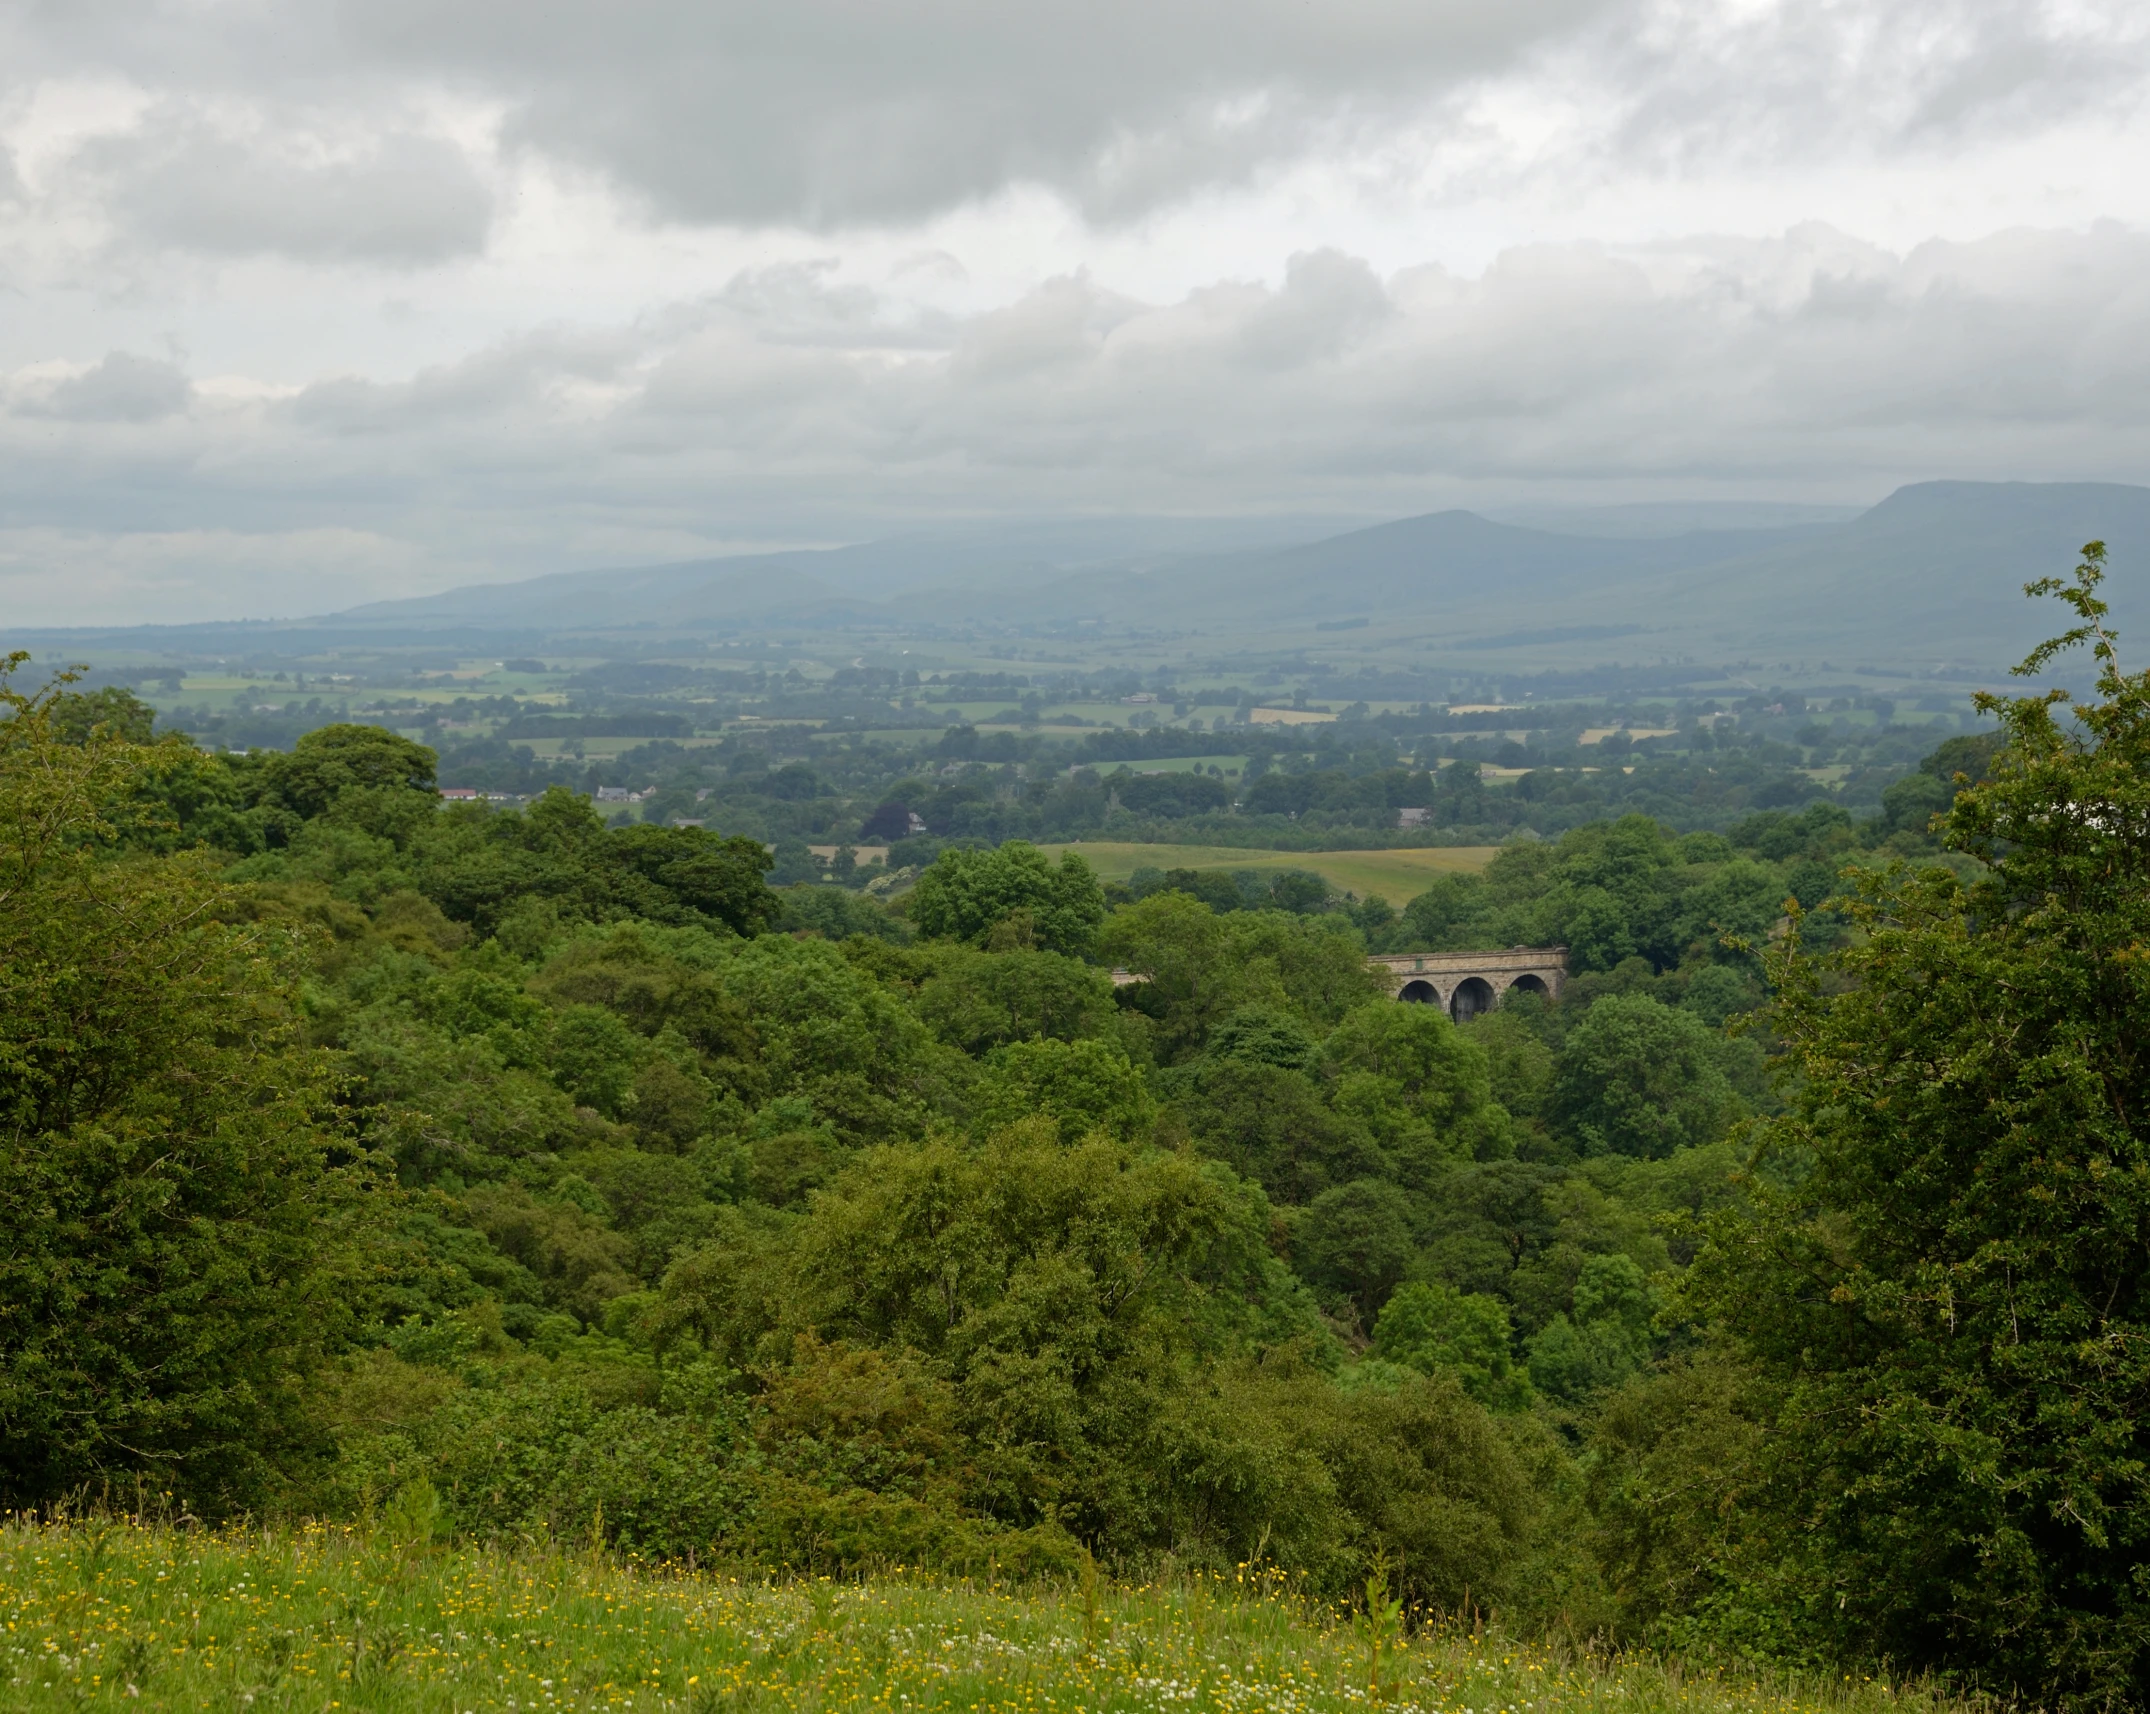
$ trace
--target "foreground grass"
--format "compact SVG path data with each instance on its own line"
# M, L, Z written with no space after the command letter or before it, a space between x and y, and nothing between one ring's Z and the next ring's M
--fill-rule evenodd
M1234 1714L1384 1708L1399 1714L1805 1714L1938 1714L1940 1703L1864 1681L1767 1686L1640 1659L1606 1661L1463 1634L1423 1634L1373 1647L1363 1629L1242 1577L1023 1593L892 1577L862 1584L757 1581L631 1566L564 1552L424 1551L337 1529L182 1532L117 1522L47 1527L17 1521L0 1528L1 1706L13 1708L424 1710L674 1709L791 1714L858 1706L902 1714L978 1709L1010 1714Z

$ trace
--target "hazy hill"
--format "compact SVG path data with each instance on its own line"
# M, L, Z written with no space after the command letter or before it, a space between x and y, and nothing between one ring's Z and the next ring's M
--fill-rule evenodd
M1650 533L1647 520L1606 516L1603 534L1532 528L1453 510L1332 534L1307 521L1128 520L975 527L826 550L739 557L649 568L571 573L357 608L325 622L366 628L657 629L988 619L1020 623L1096 620L1111 626L1167 626L1213 633L1288 632L1364 619L1363 639L1404 641L1431 654L1526 653L1557 643L1625 659L1664 655L1999 666L2019 657L2042 620L2026 611L2019 588L2027 578L2070 568L2083 541L2098 536L2112 544L2116 616L2124 627L2150 561L2150 488L2110 484L1948 484L1910 485L1848 521L1780 523L1790 508L1695 508L1686 517L1768 520L1751 526Z
M1283 628L1364 616L1369 628L1440 652L1538 647L1561 639L1620 639L1599 653L1888 661L1891 665L2006 664L2021 656L2043 619L2027 611L2020 587L2030 577L2069 570L2086 539L2109 541L2116 623L2150 610L2141 592L2150 562L2150 488L2130 486L1937 483L1906 487L1847 523L1591 539L1494 523L1464 511L1433 514L1268 553L1184 561L1151 573L1067 578L1001 605L1019 616L1139 617L1178 624Z
M1278 551L1185 560L1150 571L1070 577L1000 604L1005 610L1057 617L1108 617L1134 610L1174 623L1318 621L1349 616L1402 624L1473 619L1501 626L1545 620L1548 607L1610 599L1622 622L1634 619L1623 598L1657 575L1711 565L1764 544L1785 545L1829 535L1831 526L1691 533L1661 538L1587 538L1498 524L1468 511L1449 511L1391 523Z
M708 559L649 567L560 573L517 582L468 586L429 597L366 604L331 617L355 624L462 624L527 627L693 626L762 619L800 621L889 614L875 605L934 587L1005 593L1027 589L1079 568L1152 563L1229 550L1265 549L1334 532L1339 520L1302 518L1184 519L1134 518L985 525L926 532L840 547Z
M1904 487L1836 532L1736 558L1660 586L1661 624L1704 645L1909 662L2011 662L2061 620L2057 609L2041 614L2028 610L2020 588L2030 578L2071 570L2085 541L2103 538L2109 545L2115 623L2138 634L2150 611L2150 488L2115 484L1982 484L1949 482Z

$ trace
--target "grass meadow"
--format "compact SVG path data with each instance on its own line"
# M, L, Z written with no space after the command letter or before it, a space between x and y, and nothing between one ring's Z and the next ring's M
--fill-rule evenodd
M1340 851L1285 852L1202 845L1147 844L1087 840L1075 845L1041 845L1050 856L1070 848L1083 856L1105 881L1124 881L1141 867L1270 872L1287 868L1319 873L1334 886L1363 899L1378 895L1398 907L1425 890L1439 874L1482 872L1499 847L1428 847Z
M641 1565L556 1547L448 1549L336 1526L187 1529L96 1519L57 1524L15 1519L0 1527L0 1596L6 1625L0 1704L8 1709L497 1711L619 1709L784 1714L855 1708L901 1714L990 1709L997 1714L1303 1714L1379 1708L1398 1714L1938 1714L1947 1702L1865 1680L1777 1681L1682 1669L1661 1659L1513 1643L1490 1631L1416 1624L1389 1603L1351 1614L1312 1607L1259 1573L1170 1577L1131 1587L1088 1576L1067 1587L1012 1589L891 1574L850 1584Z

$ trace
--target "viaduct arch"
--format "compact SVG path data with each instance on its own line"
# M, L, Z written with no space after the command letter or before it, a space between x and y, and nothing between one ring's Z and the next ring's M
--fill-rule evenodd
M1530 992L1557 1000L1566 977L1565 948L1515 948L1506 951L1374 954L1368 962L1386 973L1393 996L1404 1003L1440 1004L1458 1022L1494 1008L1512 991Z

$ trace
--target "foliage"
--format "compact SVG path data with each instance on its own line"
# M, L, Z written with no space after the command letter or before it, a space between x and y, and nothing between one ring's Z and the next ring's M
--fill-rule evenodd
M1064 853L1056 866L1030 845L1012 841L992 850L945 849L920 879L909 900L909 914L922 933L982 943L997 930L1007 931L1011 945L1034 945L1048 951L1080 955L1088 951L1105 912L1103 893L1088 865L1075 852Z
M1743 1109L1723 1071L1722 1041L1697 1018L1640 996L1611 995L1597 1002L1568 1035L1545 1097L1546 1119L1587 1153L1614 1153L1652 1158L1717 1141Z
M1436 950L1517 945L1564 945L1574 972L1608 972L1637 957L1655 972L1730 960L1725 937L1764 940L1794 888L1788 867L1812 861L1827 882L1855 851L1857 840L1850 816L1835 804L1819 803L1756 832L1757 846L1769 842L1764 831L1786 835L1769 860L1743 855L1715 835L1679 835L1640 814L1573 829L1556 843L1508 846L1481 876L1446 876L1406 905L1392 938L1398 950ZM1935 783L1921 774L1922 789Z
M600 1511L615 1542L845 1566L880 1556L952 1566L1053 1560L1071 1538L1129 1564L1161 1552L1238 1561L1264 1545L1322 1587L1342 1590L1383 1553L1411 1560L1410 1586L1449 1602L1503 1588L1537 1526L1531 1485L1469 1395L1396 1364L1378 1386L1333 1381L1342 1353L1320 1306L1369 1328L1407 1275L1496 1300L1514 1382L1528 1342L1567 1314L1587 1260L1626 1244L1661 1265L1622 1203L1541 1170L1499 1193L1476 1178L1533 1136L1493 1100L1495 1067L1558 1053L1571 1020L1517 1010L1460 1030L1435 1011L1379 1000L1354 918L1271 909L1243 894L1224 915L1169 887L1113 916L1099 951L1129 958L1149 979L1116 989L1082 959L1043 947L1031 907L916 942L881 907L826 887L805 935L758 933L760 849L738 861L740 910L671 865L725 853L697 830L609 829L563 792L519 814L435 802L411 782L424 756L337 735L348 777L304 817L270 791L271 758L228 803L267 843L233 871L232 914L312 947L305 1027L346 1068L349 1110L410 1188L379 1285L383 1344L339 1380L314 1382L315 1431L336 1453L312 1492L334 1510L421 1479L451 1533L561 1531ZM232 764L162 744L154 784ZM120 849L152 849L138 787ZM1431 1434L1455 1452L1442 1462L1389 1437ZM1022 874L1065 874L1011 852Z
M1094 968L1055 952L1020 950L990 955L952 947L945 951L918 990L918 1013L940 1041L973 1055L1032 1038L1072 1040L1110 1033L1116 1026L1110 981Z
M1359 1179L1325 1190L1311 1201L1294 1227L1294 1254L1297 1267L1310 1283L1325 1291L1333 1305L1363 1323L1370 1322L1406 1272L1414 1253L1412 1203L1398 1186L1376 1179Z
M2071 586L2050 578L2029 588L2066 599L2082 623L2024 663L2036 672L2064 645L2090 642L2099 670L2097 697L2061 721L2062 693L1986 701L2006 737L1988 779L1956 798L1944 837L1986 866L1972 884L1937 869L1866 876L1848 909L1860 937L1822 958L1791 937L1772 959L1780 1031L1802 1076L1792 1112L1764 1129L1753 1211L1716 1220L1690 1290L1722 1324L1770 1390L1763 1474L1737 1495L1754 1520L1726 1605L1767 1603L1815 1646L1953 1669L2016 1692L2087 1707L2138 1701L2150 1687L2150 1615L2140 1570L2150 1539L2143 1423L2150 1418L2150 1205L2145 1202L2144 940L2150 937L2150 675L2124 675L2103 618L2101 546L2091 544Z
M1482 1293L1464 1294L1443 1283L1415 1281L1403 1285L1382 1309L1373 1329L1373 1348L1383 1359L1428 1373L1453 1372L1469 1394L1494 1411L1511 1412L1527 1408L1531 1389L1513 1362L1509 1311L1498 1298Z
M426 794L434 792L437 758L432 750L375 726L340 724L321 727L302 736L288 755L274 755L268 764L269 794L302 820L320 816L351 793L409 791Z
M1156 1108L1141 1074L1118 1045L1093 1039L1070 1041L1040 1039L1012 1042L992 1050L973 1097L978 1123L991 1130L1006 1127L1033 1115L1052 1119L1066 1142L1093 1131L1101 1131L1125 1143L1148 1138Z
M1512 1152L1503 1114L1493 1105L1487 1056L1477 1042L1456 1028L1438 1008L1382 1002L1359 1006L1340 1021L1322 1048L1322 1068L1335 1085L1331 1100L1338 1110L1359 1117L1389 1153L1402 1177L1423 1180L1434 1157L1466 1159Z
M233 921L233 897L199 861L114 860L110 806L126 800L151 760L116 721L70 735L54 717L62 692L20 693L0 676L0 916L0 1221L9 1237L0 1273L0 1482L11 1505L41 1503L83 1482L140 1473L206 1509L256 1500L307 1451L300 1389L307 1375L352 1334L366 1275L354 1245L365 1229L369 1179L332 1113L329 1066L305 1045L292 1001L302 945L287 928Z
M363 1519L419 1554L477 1537L860 1575L880 1566L1087 1580L1086 1647L1104 1646L1099 1588L1170 1565L1285 1578L1302 1591L1820 1665L1892 1653L2038 1696L2133 1697L2136 1379L2130 1083L2136 881L2133 731L1966 740L1862 781L1864 824L1830 800L1695 823L1640 745L1587 790L1652 812L1585 824L1577 783L1544 770L1496 791L1468 760L1421 774L1362 718L1260 739L1230 810L1228 775L1035 770L1041 736L956 730L915 779L838 730L651 743L630 766L669 770L636 813L590 802L614 763L522 764L520 809L438 795L468 765L385 729L316 720L289 749L217 754L153 729L135 698L56 688L13 704L6 792L24 881L4 896L9 1232L0 1417L15 1494L142 1468L192 1502ZM1050 822L1193 815L1314 845L1429 803L1439 826L1529 813L1543 832L1393 911L1301 872L1144 871L1123 889L1007 837ZM1567 944L1569 981L1463 1023L1388 998L1367 950L1508 945ZM808 855L881 800L904 824L878 880ZM577 676L575 695L711 688L711 669L641 661ZM682 715L573 709L546 734L686 730ZM1107 766L1162 755L1164 734L1091 733L1080 753ZM1398 1698L1387 1641L1361 1684Z
M1571 1312L1554 1317L1530 1342L1528 1368L1530 1381L1547 1396L1573 1405L1639 1371L1647 1360L1654 1308L1642 1269L1629 1255L1614 1253L1589 1256L1582 1262L1572 1293Z
M46 699L45 713L53 739L70 744L88 744L99 731L134 745L145 746L152 741L156 711L130 692L114 686L86 692L62 691Z
M795 886L782 889L778 895L781 913L776 924L787 932L811 931L831 940L842 940L857 936L869 936L901 945L911 938L907 923L872 901L840 888L824 886Z
M1169 889L1114 912L1098 936L1098 953L1144 978L1122 992L1128 1003L1152 1021L1159 1056L1174 1061L1193 1057L1216 1026L1246 1005L1289 1010L1306 1024L1326 1029L1380 990L1365 960L1363 943L1348 922L1269 911L1239 911L1221 917L1188 894Z

